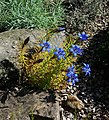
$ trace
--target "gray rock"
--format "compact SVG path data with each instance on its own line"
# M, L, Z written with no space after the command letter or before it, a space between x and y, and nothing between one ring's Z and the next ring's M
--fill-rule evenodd
M0 61L4 60L5 59L10 59L11 57L12 61L13 63L13 61L18 53L20 47L21 47L20 43L23 43L26 38L29 37L30 41L29 39L29 44L32 48L35 44L38 44L43 40L45 39L45 34L46 36L47 31L41 30L32 30L20 29L16 29L14 30L8 31L1 33L0 34ZM65 33L63 32L57 32L59 33L55 33L51 36L50 37L50 41L53 46L56 46L61 47L63 43L63 42L65 39Z
M11 120L9 119L16 120L30 120L31 116L33 115L35 119L36 120L60 120L59 108L59 104L57 100L56 102L53 97L53 99L50 99L52 101L49 101L50 93L49 95L49 93L45 92L42 92L38 93L26 94L26 95L22 97L23 96L16 96L18 97L12 96L10 93L8 96L7 101L6 99L5 104L0 103L0 112L1 120L8 120L6 119ZM36 117L37 115L37 119Z
M33 114L35 117L42 116L44 118L45 117L46 118L51 118L53 120L60 120L60 116L59 111L60 111L59 102L58 101L54 101L54 98L51 98L51 96L47 95L46 96L42 94L45 94L43 93L40 94L41 98L43 99L39 99L41 100L38 102L37 101L35 105L34 103ZM48 120L50 119L46 119ZM43 96L43 98L42 97Z
M35 119L40 120L60 120L59 111L59 103L56 101L47 101L46 97L50 95L49 94L45 92L42 92L38 94L35 93L29 94L28 90L30 89L26 88L26 89L22 96L22 97L18 95L19 96L15 97L16 93L13 93L13 91L19 93L17 92L22 91L20 86L20 89L19 86L19 74L20 69L17 57L18 57L19 53L19 48L21 48L20 43L23 43L26 38L28 37L30 38L29 43L29 44L32 48L35 44L39 44L44 38L45 33L46 35L46 31L38 30L31 30L19 29L15 29L17 30L5 31L7 32L0 33L0 102L0 112L1 120L10 120L8 119L17 120L30 120L30 116L32 116L33 115ZM65 36L64 32L61 32L53 34L50 39L52 45L55 46L57 45L58 47L62 46L63 41L65 40Z

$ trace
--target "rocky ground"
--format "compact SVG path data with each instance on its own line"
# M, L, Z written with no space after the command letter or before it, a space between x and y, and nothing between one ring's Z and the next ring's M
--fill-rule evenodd
M79 58L77 62L78 64L84 62L86 62L90 64L92 70L91 75L88 79L84 77L80 79L80 80L71 92L78 91L77 95L80 100L84 103L84 108L80 110L73 110L72 108L65 105L60 102L60 106L58 106L58 113L60 110L60 120L109 120L109 94L108 96L109 90L109 76L108 78L109 70L109 62L108 64L109 58L109 25L108 27L109 19L109 0L88 0L88 2L85 1L87 0L74 0L72 3L72 0L66 0L65 4L67 9L66 14L67 12L66 23L66 31L76 36L78 32L82 32L83 31L87 32L90 36L88 43L84 42L84 48L87 47L84 51L84 55L80 58ZM30 106L28 106L29 100L27 102L27 98L28 99L33 102L36 99L38 99L35 94L31 93L34 99L32 101L32 98L30 94L24 86L24 88L26 91L27 96L25 96L23 100L21 95L16 98L12 97L11 93L15 92L15 96L17 91L21 90L22 86L18 87L18 78L17 74L14 77L16 78L16 82L11 83L14 85L10 86L9 87L9 83L5 81L5 80L2 75L0 80L4 83L0 85L0 101L1 99L0 108L0 114L2 118L2 120L10 119L11 115L10 117L7 113L11 110L9 110L9 106L11 109L15 107L16 107L16 111L19 105L22 110L19 112L15 113L20 116L22 114L23 115L28 112L23 112L29 108L30 110ZM19 39L19 36L23 39L29 36L31 36L32 39L36 40L35 36L28 31L23 31L23 33L21 31L23 30L16 32L16 36L14 30L10 35L6 33L5 32L3 37L1 32L0 37L0 62L1 60L0 67L0 76L3 71L2 67L5 67L6 72L10 69L12 69L10 76L13 74L17 73L18 73L18 70L12 63L13 60L16 60L10 55L16 55L14 51L15 51L16 46L15 45L17 41L15 41ZM4 62L11 66L9 67L3 66ZM58 35L55 40L55 44L57 44ZM10 38L5 41L3 41L5 37ZM7 58L12 61L4 61L2 60L7 59ZM31 118L28 118L24 117L25 120L29 120ZM51 118L47 117L49 118L45 118L43 119L48 120ZM6 79L7 75L8 74L4 74ZM14 61L14 65L16 65L16 61ZM12 117L13 116L12 110L11 113ZM62 37L63 36L60 36L60 41ZM39 33L37 33L37 36L39 36ZM4 88L5 84L7 88ZM12 105L10 105L6 103L10 103ZM23 110L23 107L27 108ZM7 116L4 119L3 116ZM42 120L43 118L39 118L39 120L41 119ZM13 100L15 102L10 102ZM64 94L65 90L64 92L61 94ZM41 96L43 95L39 93ZM64 97L67 95L63 95ZM5 100L6 104L4 104ZM20 120L22 120L23 116ZM24 37L21 36L24 35ZM26 104L27 107L25 107ZM71 88L67 89L68 90ZM48 105L49 107L49 102Z
M71 1L73 0L67 0L69 1L65 1L65 8L67 8L66 12L67 16L66 17L66 30L70 33L72 34L77 35L77 32L80 32L84 31L90 35L90 40L88 40L88 45L87 42L84 42L84 49L86 46L83 57L79 58L78 63L82 62L86 62L90 64L91 65L92 73L91 77L89 79L83 78L82 78L78 84L77 90L80 92L76 95L84 102L85 106L84 109L80 111L75 113L68 110L63 111L64 116L62 120L74 120L72 119L81 120L109 120L109 104L108 99L109 101L109 94L108 96L109 90L109 79L108 75L109 69L109 65L108 63L109 59L108 55L109 51L109 12L109 0L82 0L77 0ZM75 33L76 30L76 34Z
M66 27L67 31L73 34L76 30L76 32L79 31L77 32L85 31L91 34L94 34L100 30L102 30L108 26L109 20L109 0L65 0L64 5L65 3L66 13L66 17L65 15L66 19Z

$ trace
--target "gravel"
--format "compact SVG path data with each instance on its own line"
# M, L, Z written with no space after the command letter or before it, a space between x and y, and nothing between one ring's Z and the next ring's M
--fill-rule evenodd
M71 94L74 94L77 90L77 96L85 105L84 109L77 111L79 110L70 110L73 108L70 108L66 109L64 106L60 106L63 108L63 116L65 117L61 117L61 120L85 120L83 119L90 120L109 120L109 101L108 103L109 97L108 93L109 89L108 75L109 71L109 65L107 61L109 61L108 55L109 51L109 49L105 50L107 47L103 49L102 48L102 46L106 43L108 47L109 43L108 41L109 31L109 4L109 0L65 0L65 8L67 8L66 13L66 24L67 32L72 34L76 36L78 32L80 32L84 31L90 35L90 41L84 43L82 47L86 49L85 52L84 59L82 56L81 60L82 59L86 62L91 63L92 71L92 75L89 79L83 78L73 89L72 91L70 87L66 90L69 92L70 90ZM100 54L99 50L101 49L105 52ZM78 63L82 62L80 60ZM102 59L101 55L102 56L104 57Z

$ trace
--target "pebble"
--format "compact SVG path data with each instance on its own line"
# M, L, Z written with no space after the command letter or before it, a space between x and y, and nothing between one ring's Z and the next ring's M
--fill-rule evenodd
M7 120L10 120L11 116L9 114L7 117Z
M95 116L100 117L100 114L99 113Z
M68 118L73 118L73 114L71 112L68 116Z
M80 116L83 118L86 118L86 115L84 114Z
M60 93L65 94L66 93L66 89L64 89L60 91L62 92Z
M84 102L87 103L88 103L88 101L84 99Z
M87 107L85 107L85 108L86 113L90 112L89 111Z
M69 118L65 119L68 120L72 120Z
M92 112L92 108L90 106L88 110L90 112Z
M78 88L74 87L73 90L76 91L77 89Z
M93 113L95 113L96 109L95 111L95 106L93 109Z
M62 120L67 120L65 116L63 116Z
M13 45L12 48L15 49L17 47Z
M82 95L86 94L84 93L86 92L81 92Z
M84 110L81 110L81 113L84 114Z
M72 95L74 92L74 90L71 90Z
M94 114L93 119L93 120L97 120L96 116Z

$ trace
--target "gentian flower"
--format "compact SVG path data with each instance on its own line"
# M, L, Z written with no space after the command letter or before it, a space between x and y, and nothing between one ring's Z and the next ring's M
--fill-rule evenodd
M87 40L88 36L89 35L84 32L80 33L82 34L79 33L78 35L81 40Z
M71 67L68 67L68 72L74 72L75 70L75 68L73 64Z
M72 86L73 85L77 82L79 81L78 76L79 75L75 73L75 69L73 65L70 67L69 67L66 75L68 78L68 82L72 82Z
M69 66L67 72L66 76L67 76L71 78L72 76L75 72L75 69L73 64L70 68Z
M61 48L56 48L56 52L53 53L58 57L58 60L62 59L61 58L65 59L65 51Z
M73 85L77 82L79 81L78 76L78 74L71 72L66 74L68 77L68 82L72 82L72 86Z
M82 69L83 72L85 72L85 76L89 75L90 76L91 69L90 68L89 64L82 63L84 64L84 67Z
M53 47L51 47L49 42L45 41L42 41L44 42L38 45L42 46L42 51L46 51L50 52L50 49Z
M74 55L75 58L77 55L82 55L83 50L79 47L81 46L76 45L72 45L72 48L70 48L70 53L71 51Z
M78 78L78 74L74 73L75 72L70 72L66 74L70 79L74 79Z

